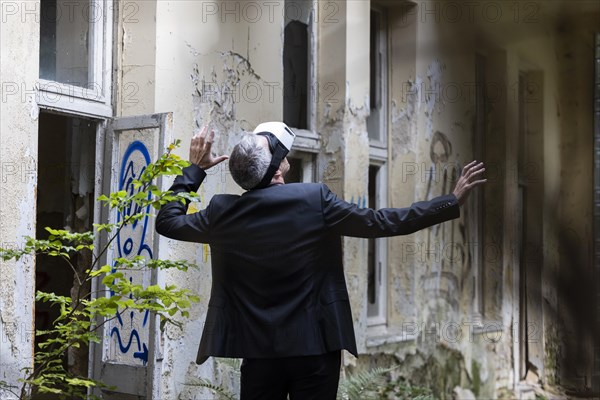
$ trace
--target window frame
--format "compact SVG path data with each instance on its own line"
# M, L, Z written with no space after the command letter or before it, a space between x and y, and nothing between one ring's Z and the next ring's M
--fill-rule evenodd
M302 179L301 183L312 183L316 181L316 159L317 155L315 152L303 150L298 150L294 149L288 154L287 158L297 159L301 161L302 169Z
M302 129L290 126L296 134L310 139L317 136L317 101L318 103L317 73L318 56L316 40L318 36L318 23L319 19L317 2L310 0L310 9L308 23L308 51L307 70L308 74L307 79L307 106L306 110L307 116L307 122L306 120L307 129ZM284 45L285 37L283 36L282 46ZM284 19L283 23L285 28L286 20ZM285 2L290 0L284 0L284 10L285 8ZM284 91L282 87L282 101ZM283 108L282 110L282 118L283 116Z
M377 176L375 205L377 209L387 207L389 193L388 188L389 148L389 92L388 88L389 82L389 41L388 22L386 16L386 10L382 7L372 6L371 11L381 15L381 23L377 34L376 45L381 55L380 64L381 70L378 76L380 88L380 105L377 127L379 132L376 139L369 135L369 115L366 122L367 135L369 142L369 167L374 166L380 167ZM376 287L376 303L377 310L376 314L369 315L369 308L372 309L367 298L367 328L372 331L387 327L388 291L388 240L384 238L375 239ZM377 265L382 266L377 269Z
M379 75L379 97L380 107L378 110L378 117L379 121L376 121L379 127L379 133L378 138L374 139L369 135L369 142L371 147L376 147L382 149L387 149L387 135L389 123L388 118L388 109L389 95L388 91L389 77L389 42L388 21L386 15L385 9L381 7L372 6L370 11L380 14L381 22L377 35L377 47L381 57L378 64L380 68ZM367 131L369 131L369 127L372 114L370 113L367 119ZM373 72L370 69L369 74ZM371 110L374 108L370 105Z
M40 107L47 109L91 117L112 117L112 45L113 34L112 29L114 5L112 0L90 0L90 9L98 10L101 15L97 22L90 19L90 34L92 46L88 55L88 63L92 88L87 88L45 79L39 78L37 90L37 102Z
M387 301L388 253L388 242L387 238L378 238L366 240L374 240L375 245L374 250L375 272L375 292L376 300L373 306L370 304L367 297L367 327L373 327L387 325ZM373 166L378 167L375 188L376 197L374 203L376 209L384 208L388 206L388 183L387 158L383 159L379 157L372 156L369 163L369 168ZM372 309L376 309L374 314L369 315Z

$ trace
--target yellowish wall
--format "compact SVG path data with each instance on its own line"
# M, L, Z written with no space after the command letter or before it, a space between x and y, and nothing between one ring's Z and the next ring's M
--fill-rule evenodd
M386 355L419 375L419 365L459 365L460 373L443 383L439 374L422 378L444 391L449 381L469 388L478 380L477 396L494 397L499 389L514 386L519 357L512 328L518 319L519 284L517 151L519 111L514 92L520 71L535 72L543 84L534 107L544 115L529 141L540 147L528 152L537 165L535 186L540 203L535 218L540 224L534 238L542 241L539 299L543 324L542 350L556 345L559 332L553 328L571 305L558 273L569 269L569 261L561 257L562 225L566 220L576 238L575 252L582 255L581 265L590 265L591 186L586 172L591 166L591 111L586 102L592 88L586 84L591 66L583 61L590 56L590 34L598 17L585 7L560 24L561 7L543 6L533 23L526 3L518 3L519 14L502 2L503 19L495 23L483 17L479 7L472 22L466 13L458 23L442 12L436 22L435 7L443 7L442 2L385 2L390 28L389 139L389 206L398 207L452 191L456 177L451 174L473 158L473 137L475 130L475 54L486 56L486 84L495 97L488 103L485 148L489 180L484 193L484 240L475 236L473 206L463 207L460 219L408 236L388 240L388 326L383 332L366 328L366 240L344 239L344 259L360 353ZM187 155L187 142L200 124L211 123L219 135L215 150L228 153L244 130L252 130L260 121L281 119L283 16L276 4L272 15L264 4L259 18L245 3L163 1L144 3L144 22L156 18L156 23L120 26L122 83L130 79L139 85L142 101L129 106L121 93L116 109L124 115L170 111L174 113L174 138L182 139L181 156ZM318 178L347 200L366 195L369 156L366 123L369 89L369 1L335 1L330 9L318 4L316 31L316 129L320 139L317 160ZM194 389L183 386L180 377L206 376L224 380L221 367L210 362L198 368L190 355L196 351L209 291L208 253L206 247L162 241L162 256L193 259L203 268L190 274L171 274L162 278L201 293L202 300L181 332L166 331L160 395L195 395ZM214 193L239 191L223 166L212 174L200 191L205 203ZM482 279L483 317L488 329L473 334L473 293L476 279ZM478 275L473 269L473 242L488 249ZM547 350L543 368L551 382L558 367ZM402 340L403 326L418 324L417 340ZM448 338L448 324L458 324L463 331L460 341ZM424 335L422 324L439 324L437 334ZM346 364L366 365L371 358L347 359Z

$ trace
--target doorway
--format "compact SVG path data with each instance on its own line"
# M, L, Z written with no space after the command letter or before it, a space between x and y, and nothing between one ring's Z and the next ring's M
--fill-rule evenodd
M38 184L36 206L36 239L47 239L49 234L44 228L63 229L78 233L93 230L95 169L96 131L97 124L94 120L54 113L41 112L38 131ZM52 292L64 296L73 296L74 292L90 293L90 287L80 287L74 273L75 270L81 272L88 268L91 262L92 252L80 251L71 258L71 266L64 258L45 255L36 255L36 291ZM72 349L65 356L63 362L67 371L87 377L89 369L89 352L87 348ZM50 307L48 303L38 302L35 308L35 326L37 331L50 329L54 320L59 316L59 310L55 307ZM36 351L40 337L36 337Z

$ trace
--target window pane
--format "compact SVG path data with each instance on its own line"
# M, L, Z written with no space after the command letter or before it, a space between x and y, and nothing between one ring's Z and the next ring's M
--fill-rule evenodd
M89 70L89 61L90 55L89 46L91 38L90 23L98 17L95 13L95 8L90 5L90 0L41 0L40 29L40 78L83 87L90 87Z
M369 139L377 141L384 141L384 134L386 130L386 109L387 61L387 28L384 12L372 9L370 17L370 54L369 58L370 72L370 113L367 119L367 128Z
M367 312L368 316L375 316L379 315L379 309L378 305L379 297L379 286L377 282L379 279L377 268L378 260L376 252L376 239L368 239L368 308ZM368 207L374 209L378 208L376 202L378 188L377 181L377 177L380 167L372 165L369 168L368 193Z
M283 61L284 70L283 101L284 122L291 127L302 129L308 129L308 104L309 80L308 61L310 56L309 41L309 26L312 9L312 0L285 0L285 19Z
M304 181L303 172L304 165L303 164L302 159L298 158L287 158L290 165L290 169L286 175L284 179L286 183L300 183Z

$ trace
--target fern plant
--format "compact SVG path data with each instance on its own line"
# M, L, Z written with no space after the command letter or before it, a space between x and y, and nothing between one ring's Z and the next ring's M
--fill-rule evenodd
M217 396L217 400L232 400L236 399L235 393L225 387L225 385L217 385L204 378L199 378L186 383L185 386L200 387L208 389ZM215 358L216 363L226 367L226 371L231 374L237 379L241 373L240 369L242 360L237 358Z
M437 400L430 389L424 387L412 385L404 379L391 380L388 374L399 367L397 365L389 368L378 367L373 369L358 372L340 380L337 396L337 400ZM215 394L217 400L232 400L237 398L235 394L221 385L213 383L206 379L201 378L185 383L185 385L206 388ZM224 359L219 359L220 363L230 366L234 374L239 374L241 360L237 359Z
M28 255L44 255L61 258L73 271L76 283L74 295L68 296L38 291L36 295L36 301L47 303L58 309L59 315L53 322L50 329L36 332L38 339L38 349L35 354L33 367L25 371L20 389L0 381L0 396L3 391L12 393L22 400L26 400L38 394L57 399L86 398L90 388L106 386L102 382L73 372L63 362L66 353L72 349L85 348L92 342L99 343L102 326L124 312L135 310L152 312L160 317L161 328L167 323L181 325L176 316L189 317L188 308L200 299L189 291L172 285L161 287L155 284L147 287L132 283L126 272L144 269L175 269L185 271L196 265L185 261L147 259L142 256L116 258L112 264L102 264L103 257L122 230L149 216L145 211L152 207L158 209L167 202L193 200L198 197L194 194L174 194L169 191L161 191L154 182L160 176L179 174L190 163L171 153L181 143L177 141L168 147L168 151L155 162L147 165L139 177L131 182L133 190L112 193L108 196L100 196L98 200L111 209L120 212L124 217L115 223L96 224L93 232L76 233L61 229L45 228L49 235L48 239L25 238L25 246L21 249L0 249L0 257L4 260L17 260ZM82 252L93 252L98 235L107 235L106 245L91 257L91 264L83 271L75 267L72 259ZM88 289L94 279L105 288L97 293L91 293Z
M236 400L236 395L221 385L214 384L206 379L200 378L190 381L184 385L191 386L200 387L208 389L212 392L217 396L217 400Z
M413 385L404 379L400 377L398 380L389 382L382 390L382 399L407 400L437 400L430 388Z
M387 374L395 368L384 368L378 367L373 369L358 372L340 381L337 398L339 400L376 400L381 399L381 388L387 384Z
M394 379L390 379L389 374L399 366L394 366L389 368L383 368L379 367L369 370L361 371L351 375L340 381L337 398L339 400L427 400L437 400L429 388L412 385L403 378Z

